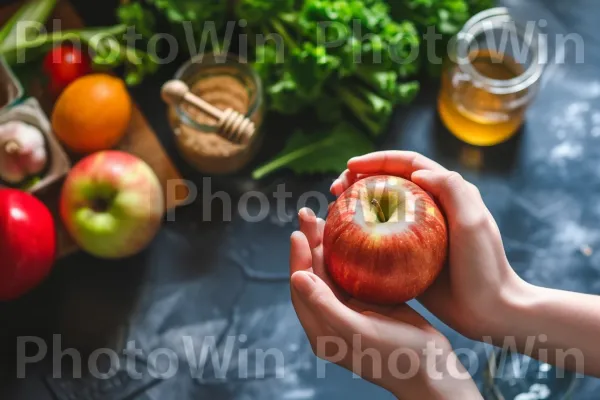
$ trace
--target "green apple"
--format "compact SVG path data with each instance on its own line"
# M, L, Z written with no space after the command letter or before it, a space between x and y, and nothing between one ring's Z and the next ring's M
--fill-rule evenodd
M142 160L130 154L119 151L103 151L86 157L72 168L63 186L60 205L60 214L67 230L78 245L84 250L98 257L111 259L127 257L137 253L144 249L154 237L161 225L164 208L164 198L161 184L152 169Z

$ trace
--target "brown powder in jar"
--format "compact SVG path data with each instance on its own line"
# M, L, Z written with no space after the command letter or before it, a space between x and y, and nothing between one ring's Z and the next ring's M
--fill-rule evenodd
M254 155L259 144L255 136L248 145L235 144L213 132L207 131L200 131L180 120L174 108L170 108L171 121L174 127L178 146L183 157L193 166L202 172L214 174L229 173L239 170L249 163ZM250 106L250 100L248 92L244 85L235 77L224 75L206 76L190 86L190 91L215 106L223 110L231 108L246 115ZM189 105L183 105L182 108L189 117L200 125L216 126L217 122L213 117ZM259 128L262 116L260 112L256 112L252 117L253 122Z

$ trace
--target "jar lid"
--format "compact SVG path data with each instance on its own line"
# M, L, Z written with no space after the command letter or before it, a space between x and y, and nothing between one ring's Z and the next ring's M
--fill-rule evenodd
M456 60L461 70L470 76L477 83L487 88L489 92L497 94L507 94L519 92L533 85L540 78L547 58L546 54L547 46L545 37L534 24L530 23L525 26L513 18L506 7L495 7L481 12L470 18L458 34L456 38ZM501 56L510 55L518 62L527 65L521 74L508 80L495 79L482 75L472 64L471 50L479 50L479 41L483 41L485 46L492 49Z

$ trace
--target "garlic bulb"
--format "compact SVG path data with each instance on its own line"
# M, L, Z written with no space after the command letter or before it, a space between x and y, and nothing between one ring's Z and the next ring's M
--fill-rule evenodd
M28 177L41 173L47 164L47 152L45 144L45 139L41 131L36 127L20 121L13 121L0 125L0 179L9 184L18 184Z

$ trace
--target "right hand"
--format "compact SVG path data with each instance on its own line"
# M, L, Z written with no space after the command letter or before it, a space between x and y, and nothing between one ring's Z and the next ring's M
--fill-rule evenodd
M292 302L315 354L319 357L335 363L388 390L399 399L481 399L479 391L453 351L447 339L407 304L386 307L365 304L340 292L327 275L323 258L323 235L324 221L317 218L310 209L302 209L299 213L301 231L292 233L290 254L291 290Z
M478 189L455 172L450 171L433 161L417 153L402 151L384 151L353 158L348 163L348 169L332 184L331 192L337 196L359 179L373 175L392 175L410 179L433 196L444 211L449 229L449 247L448 264L434 284L418 299L424 306L444 322L467 337L478 340L500 329L498 316L510 303L511 296L524 290L526 286L513 270L507 260L498 226L483 201Z

